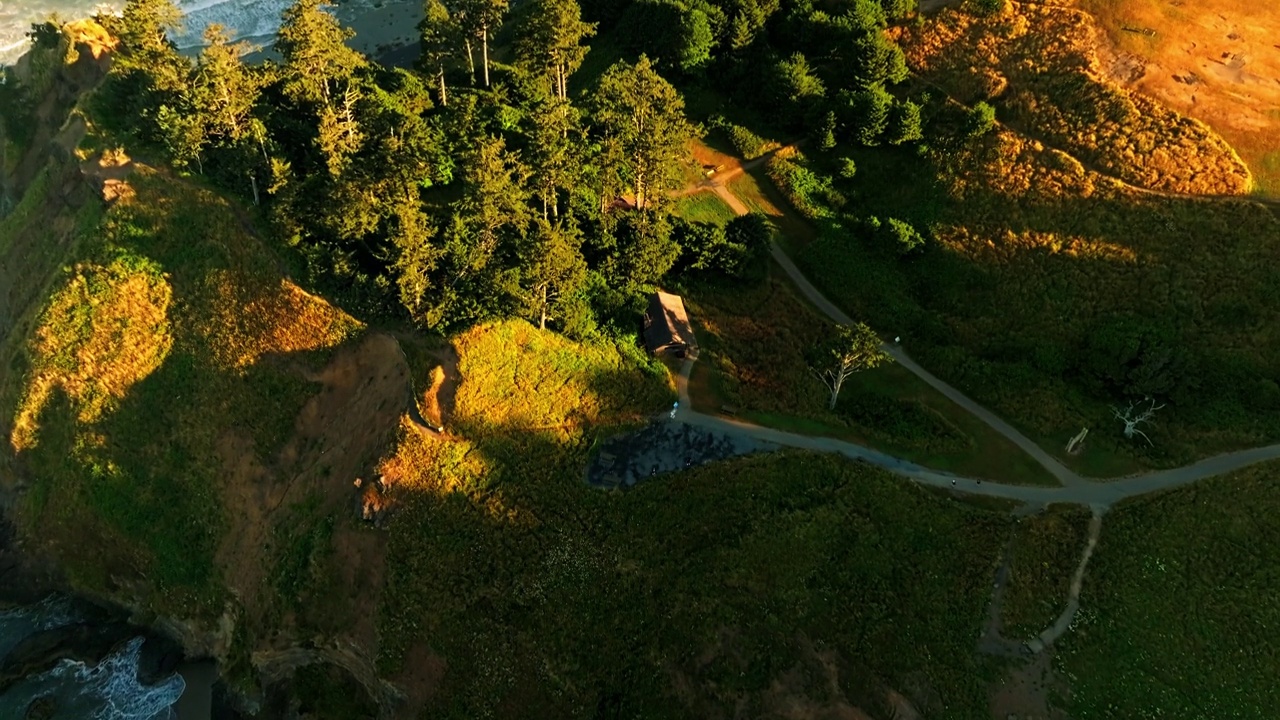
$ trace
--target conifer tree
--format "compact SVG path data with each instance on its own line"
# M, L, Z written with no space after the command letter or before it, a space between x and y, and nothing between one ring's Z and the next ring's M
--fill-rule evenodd
M576 149L580 136L577 113L567 101L553 97L537 105L529 114L531 121L529 132L529 163L535 185L534 189L542 205L542 216L545 221L549 215L559 217L559 194L561 190L570 190L573 186L577 168L581 159Z
M581 253L581 240L572 226L540 220L535 223L526 248L522 256L531 259L524 270L522 283L527 314L538 323L539 328L545 330L548 320L560 319L560 310L571 296L582 290L586 282L587 268Z
M596 129L605 138L602 160L614 168L619 175L629 180L637 208L644 209L660 203L669 191L680 183L681 165L687 156L689 142L696 132L684 116L684 101L678 92L653 69L648 58L642 55L634 66L621 61L610 68L601 79L592 99L593 117Z
M366 64L363 55L345 46L345 41L354 35L353 31L340 25L336 18L324 8L331 4L329 0L297 0L283 13L283 22L278 32L275 47L283 59L284 91L294 102L303 102L332 107L336 102L345 100L347 89L356 70Z
M581 64L588 49L581 41L594 35L596 25L581 21L581 10L576 0L535 0L516 44L516 50L520 63L530 72L542 74L550 85L553 95L563 100L567 99L568 78Z
M438 87L441 106L448 106L444 67L444 63L453 53L455 39L459 32L456 20L441 0L426 0L424 4L424 17L418 26L420 33L421 47L420 68L423 72L435 77Z
M508 0L461 0L459 7L459 20L462 27L474 82L474 65L471 59L471 38L481 41L483 78L485 87L490 87L488 43L490 37L500 27L509 6Z

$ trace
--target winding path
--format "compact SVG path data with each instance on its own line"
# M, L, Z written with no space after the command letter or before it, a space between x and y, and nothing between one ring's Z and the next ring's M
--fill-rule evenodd
M1118 501L1156 491L1179 487L1262 462L1280 459L1280 443L1206 458L1187 466L1102 481L1085 478L1071 470L1007 422L915 362L898 344L883 344L883 348L894 360L1023 450L1058 480L1061 486L1053 488L1002 484L934 470L865 446L835 438L803 435L694 411L688 392L688 378L697 355L685 360L677 381L682 410L679 416L682 422L715 431L745 436L785 446L820 452L832 452L875 465L927 485L1037 505L1064 503L1091 506L1099 516ZM803 295L824 314L837 323L848 325L854 321L819 292L776 242L771 247L771 255ZM689 188L686 192L713 192L740 216L749 210L724 184L724 178L712 178ZM743 165L744 169L765 159L761 158Z

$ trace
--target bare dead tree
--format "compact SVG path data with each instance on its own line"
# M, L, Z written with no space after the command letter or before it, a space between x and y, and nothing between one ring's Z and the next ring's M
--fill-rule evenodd
M1111 408L1115 417L1125 424L1124 433L1126 438L1132 439L1135 434L1142 436L1151 446L1155 445L1150 439L1137 425L1144 423L1151 424L1151 419L1155 412L1165 407L1164 403L1156 406L1154 399L1148 397L1140 402L1130 402L1127 408L1123 410L1116 406ZM1145 409L1140 408L1143 403L1150 403Z

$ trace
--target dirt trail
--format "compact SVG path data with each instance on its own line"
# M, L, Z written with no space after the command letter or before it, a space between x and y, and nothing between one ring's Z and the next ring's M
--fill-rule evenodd
M1035 652L1040 652L1049 647L1059 638L1068 631L1079 609L1079 597L1086 568L1099 539L1104 508L1095 508L1090 522L1087 541L1079 564L1074 575L1069 589L1066 607L1053 624L1040 633L1036 639L1027 644Z
M707 192L715 194L739 216L748 214L750 210L741 200L728 189L727 184L744 173L763 164L774 155L780 152L797 149L803 141L798 141L772 150L756 158L743 162L736 162L729 168L703 180L671 193L671 197L676 198Z
M1000 417L917 364L899 344L882 343L882 348L898 363L1020 448L1057 479L1063 488L1053 489L1006 485L940 473L866 447L829 438L814 438L764 428L737 420L687 413L684 418L707 425L718 423L782 445L838 452L938 486L958 488L984 495L1033 502L1066 502L1105 508L1118 500L1187 484L1266 461L1280 459L1280 443L1213 456L1182 467L1130 476L1114 481L1095 481L1078 475ZM837 324L851 325L853 320L819 291L776 243L771 244L771 255L806 299ZM712 179L700 181L684 189L686 193L709 191L722 198L739 216L748 213L748 208L724 185L725 181L767 160L771 152ZM1134 186L1110 176L1098 173L1121 186L1143 194L1204 201L1226 200L1217 196L1184 195ZM679 380L680 398L685 407L692 408L687 391L687 378L696 356L686 361ZM1260 203L1280 216L1280 201L1244 196L1228 196L1232 200Z

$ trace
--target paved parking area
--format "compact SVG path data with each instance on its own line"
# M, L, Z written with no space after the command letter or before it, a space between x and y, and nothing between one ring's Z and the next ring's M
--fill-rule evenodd
M706 463L755 452L765 452L779 449L778 445L739 434L729 435L666 419L654 421L640 431L608 439L592 457L587 470L587 482L593 486L608 489L623 486L628 487L648 478Z

